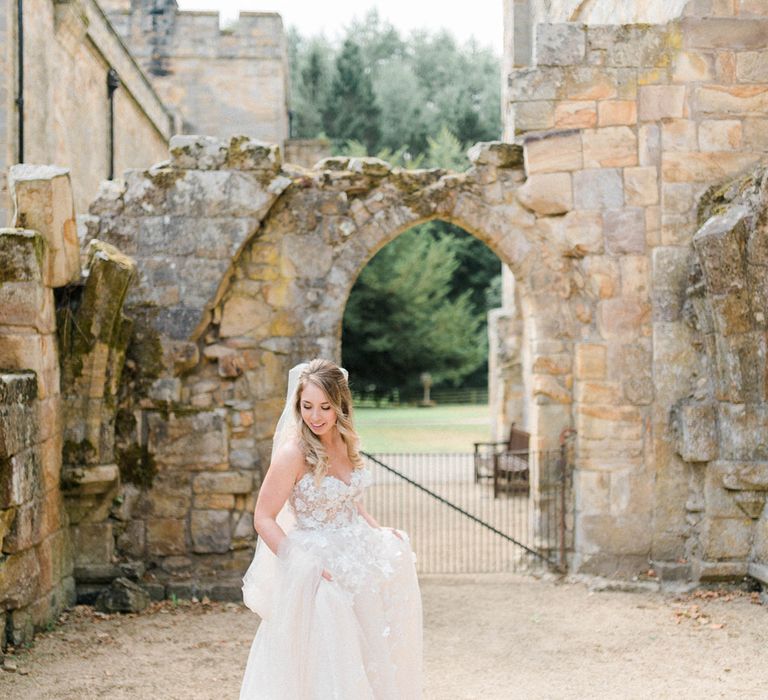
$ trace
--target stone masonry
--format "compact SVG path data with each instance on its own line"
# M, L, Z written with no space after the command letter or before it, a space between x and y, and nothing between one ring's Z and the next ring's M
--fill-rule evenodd
M350 290L362 268L380 248L417 223L438 219L454 223L486 243L511 271L504 295L514 302L496 315L494 368L505 381L493 391L498 424L514 419L531 432L533 448L555 447L563 430L575 429L569 565L576 572L626 578L654 569L663 582L768 578L765 331L766 123L768 8L756 2L697 2L686 5L683 16L663 25L539 24L530 65L511 71L508 90L516 142L476 144L467 171L403 170L372 158L327 158L310 169L284 164L280 147L248 138L174 137L168 160L103 185L85 220L88 247L81 253L87 276L73 263L68 175L56 169L17 172L13 179L21 229L5 232L5 244L19 260L37 259L0 286L0 364L12 385L4 394L18 416L39 407L39 424L5 432L19 436L11 448L0 442L0 464L25 464L23 474L63 473L62 489L0 489L2 527L21 528L40 493L54 525L24 541L33 578L48 537L71 542L78 597L87 601L114 578L136 578L152 594L239 596L238 581L253 551L252 508L270 450L271 431L283 402L287 369L316 354L340 360L341 318ZM0 564L0 597L7 617L36 603L9 596L17 577ZM37 591L70 591L68 562ZM533 516L546 516L547 503L537 497L538 465L532 464ZM22 482L5 466L5 483Z
M242 12L235 26L222 32L219 27L219 12L179 12L176 0L146 0L130 2L126 0L104 0L102 4L116 29L149 76L165 103L181 113L183 121L180 133L203 134L225 139L240 134L283 145L289 136L288 111L288 68L286 40L281 17L274 13Z

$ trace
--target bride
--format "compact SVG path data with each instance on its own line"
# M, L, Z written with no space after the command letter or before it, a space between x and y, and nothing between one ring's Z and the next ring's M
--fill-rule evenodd
M257 551L243 581L244 602L262 618L250 652L240 694L241 700L409 700L421 698L422 612L413 554L404 532L381 527L362 505L362 493L371 476L363 464L352 420L352 403L345 370L328 361L318 359L290 370L287 402L275 433L271 464L261 487L254 514L254 524L259 536Z

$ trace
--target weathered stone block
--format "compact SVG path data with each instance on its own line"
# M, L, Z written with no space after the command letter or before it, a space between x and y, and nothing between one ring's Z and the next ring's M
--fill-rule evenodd
M650 312L650 304L636 299L619 298L609 299L598 302L598 329L604 339L611 340L627 340L649 334Z
M632 126L637 123L637 102L634 100L606 100L598 103L598 125L602 127L611 126L622 126L620 125Z
M530 176L526 181L517 191L517 197L523 205L540 215L562 214L570 210L573 206L573 196L571 182L571 175L567 173L543 173Z
M523 166L523 150L520 145L496 141L490 142L480 142L473 145L467 152L467 157L472 164L477 166L488 165L498 168L515 168Z
M528 131L535 131L549 129L554 127L554 101L541 101L517 102L511 107L514 117L514 125L516 133L522 133Z
M32 548L27 550L7 557L0 568L0 607L7 610L21 608L31 603L38 596L40 571L36 553Z
M601 299L605 299L610 298L617 294L620 288L620 272L618 264L612 257L600 255L592 255L584 257L582 264L588 281L588 287L593 295Z
M0 325L32 327L41 333L53 333L55 326L53 296L50 288L45 286L49 257L45 240L39 233L18 229L0 229L0 311Z
M565 101L556 104L554 114L554 126L557 128L594 128L597 124L597 118L596 103L593 101L574 101L576 102Z
M569 212L559 221L565 246L567 250L579 255L603 252L603 219L600 211L577 210Z
M247 136L233 136L229 143L224 167L236 170L249 170L266 171L275 174L280 170L282 163L282 156L279 145L273 143L263 142ZM173 144L173 139L179 137L172 137L171 144Z
M226 471L228 472L210 473L205 473L195 476L193 484L193 490L195 494L207 493L242 494L250 493L254 487L252 472L238 472Z
M736 490L768 491L768 462L723 462L712 465L722 477L722 483L727 489Z
M645 215L643 210L638 208L611 210L604 212L604 221L606 250L610 253L617 255L628 254L643 254L646 249Z
M193 551L200 553L223 553L229 551L231 543L231 537L230 512L220 510L192 510L190 523Z
M682 21L682 34L685 47L708 49L718 48L727 49L735 48L748 49L762 49L765 45L765 38L768 34L768 20L754 19L747 21L735 18L701 19L687 18Z
M583 551L607 554L612 552L626 556L634 554L643 556L647 556L650 552L652 531L650 514L634 514L615 517L604 514L599 515L586 515L581 518Z
M194 169L211 170L223 167L228 155L226 145L215 137L192 135L179 135L172 136L169 146L172 167L183 169Z
M82 523L70 529L76 566L86 566L94 564L111 564L114 551L113 525L109 522L102 523Z
M711 294L718 295L726 293L737 285L744 267L744 246L747 236L747 227L751 212L744 206L738 205L729 208L722 214L711 217L699 230L694 237L693 242L701 262L706 281L707 287Z
M30 501L35 497L40 495L40 483L42 475L38 446L31 446L18 452L9 458L0 460L0 508L8 508L21 505Z
M618 83L627 76L622 76L618 73L598 66L577 66L566 70L564 77L564 85L560 96L570 100L601 100L612 99L617 97L624 98L626 95L619 95L619 88Z
M204 510L225 510L229 511L235 509L235 496L232 494L205 493L194 495L194 508Z
M575 399L578 403L603 405L620 404L622 401L621 385L617 382L593 381L577 381L575 389Z
M9 174L9 184L15 208L14 225L38 231L45 238L48 249L47 268L44 279L46 286L59 287L80 278L80 265L79 246L71 184L68 170L54 166L19 164L12 167Z
M589 471L580 469L574 472L574 490L575 508L582 515L601 515L610 511L610 473L603 471Z
M132 558L143 559L146 555L146 523L142 520L132 520L126 523L124 530L118 536L116 540L116 545L119 552L124 555Z
M96 609L104 613L137 613L143 611L149 605L150 599L148 593L138 584L126 578L120 577L113 580L110 586L99 594L95 604Z
M192 502L191 475L186 472L175 470L171 472L160 472L153 480L152 487L144 496L149 513L156 518L184 518L189 510Z
M582 62L585 56L586 48L586 26L573 23L560 23L556 24L542 23L536 26L536 55L535 62L537 66L568 66Z
M8 458L22 451L39 440L36 399L37 395L37 382L34 374L27 372L1 372L0 377L0 459Z
M183 467L189 469L205 469L218 466L223 467L228 462L228 444L225 411L221 409L164 415L153 411L147 414L149 434L148 448L161 468L170 467Z
M703 82L712 80L715 74L714 61L711 55L703 52L693 51L682 51L677 53L674 58L672 80L677 83Z
M573 174L574 204L577 209L618 209L624 205L624 195L621 171L617 169L604 168L579 171Z
M753 116L760 117L764 116L768 107L768 86L760 85L747 85L729 86L708 85L694 88L695 102L697 111L702 114L717 114L739 116Z
M686 119L672 119L663 121L661 129L662 143L664 151L673 151L692 152L698 150L696 122Z
M649 206L657 204L659 200L658 185L658 172L656 167L650 166L643 167L625 168L624 173L624 192L626 204L630 206L636 206L640 207Z
M550 100L556 100L559 90L563 83L563 70L557 67L549 68L537 68L514 69L510 73L508 83L508 91L509 99L513 102L520 102Z
M527 174L546 173L577 170L582 169L582 146L580 132L564 131L538 136L526 136L524 143L525 164Z
M639 165L644 166L658 166L661 161L661 131L658 124L644 124L638 130L638 141Z
M607 360L607 351L605 345L586 343L577 343L575 353L575 378L583 380L599 380L605 378L606 374Z
M607 168L632 166L637 164L637 139L634 132L628 126L616 126L597 129L588 129L583 131L583 155L585 168Z
M187 551L186 534L186 524L184 520L165 518L151 519L146 521L146 544L148 554L156 556L167 556L183 554Z
M739 0L739 15L742 17L768 17L768 7L764 2L764 0Z
M760 150L764 151L768 150L768 119L750 118L742 120L742 143L745 150Z
M686 86L652 85L639 87L639 104L638 111L640 121L657 121L667 118L679 119L684 117L686 108L685 100Z
M662 161L662 175L664 180L668 182L694 182L709 183L721 180L730 175L734 175L757 163L760 157L758 154L751 154L736 152L713 152L709 153L665 152Z
M688 280L690 252L688 248L675 246L665 247L656 247L652 252L652 276L653 280L652 295L653 318L657 321L675 321L679 320L684 300L684 295Z
M743 560L748 557L751 545L753 523L751 519L744 517L742 518L706 518L701 537L701 542L704 558L711 560Z
M683 403L676 408L671 416L677 440L676 450L685 462L706 462L716 459L718 455L718 438L715 407L711 404L701 404Z
M5 334L0 336L0 367L8 369L30 370L36 372L38 388L38 398L45 399L59 393L59 370L55 336L51 335L27 334Z
M740 150L742 143L742 126L741 121L735 120L703 120L699 127L699 146L702 151L711 152L735 150Z
M547 374L535 374L532 379L532 393L537 403L547 403L568 404L572 403L572 395L568 380L564 381L554 376Z
M3 553L17 553L31 548L39 543L45 535L50 534L44 531L45 523L44 517L46 502L40 497L14 508L14 517L10 524L9 530L3 541Z

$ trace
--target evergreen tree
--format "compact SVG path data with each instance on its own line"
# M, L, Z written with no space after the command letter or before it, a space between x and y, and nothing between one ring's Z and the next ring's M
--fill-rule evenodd
M323 121L326 135L339 141L345 141L353 139L360 141L373 153L378 147L380 138L379 116L380 112L376 102L370 77L363 64L360 48L352 39L346 39L336 61L336 70L323 112Z
M395 389L408 393L418 389L420 373L429 371L436 382L456 384L482 364L487 353L487 345L479 336L480 319L472 307L469 290L451 299L452 279L459 264L450 238L435 239L425 230L412 229L382 249L362 272L351 293L344 316L343 331L344 364L356 380L356 388L380 396L388 395Z

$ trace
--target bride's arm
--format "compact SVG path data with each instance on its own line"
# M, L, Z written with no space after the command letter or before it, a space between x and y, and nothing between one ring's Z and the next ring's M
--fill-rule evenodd
M287 535L277 523L276 518L290 494L292 488L302 470L304 461L303 455L298 445L288 443L277 451L269 468L260 489L254 512L254 526L259 536L276 555L280 545Z
M369 512L365 508L362 502L359 499L356 504L359 513L373 528L380 529L388 529L400 539L403 539L400 533L394 528L389 527L383 528Z
M382 527L369 512L365 508L363 504L359 499L356 502L357 509L359 513L373 528L379 529Z

